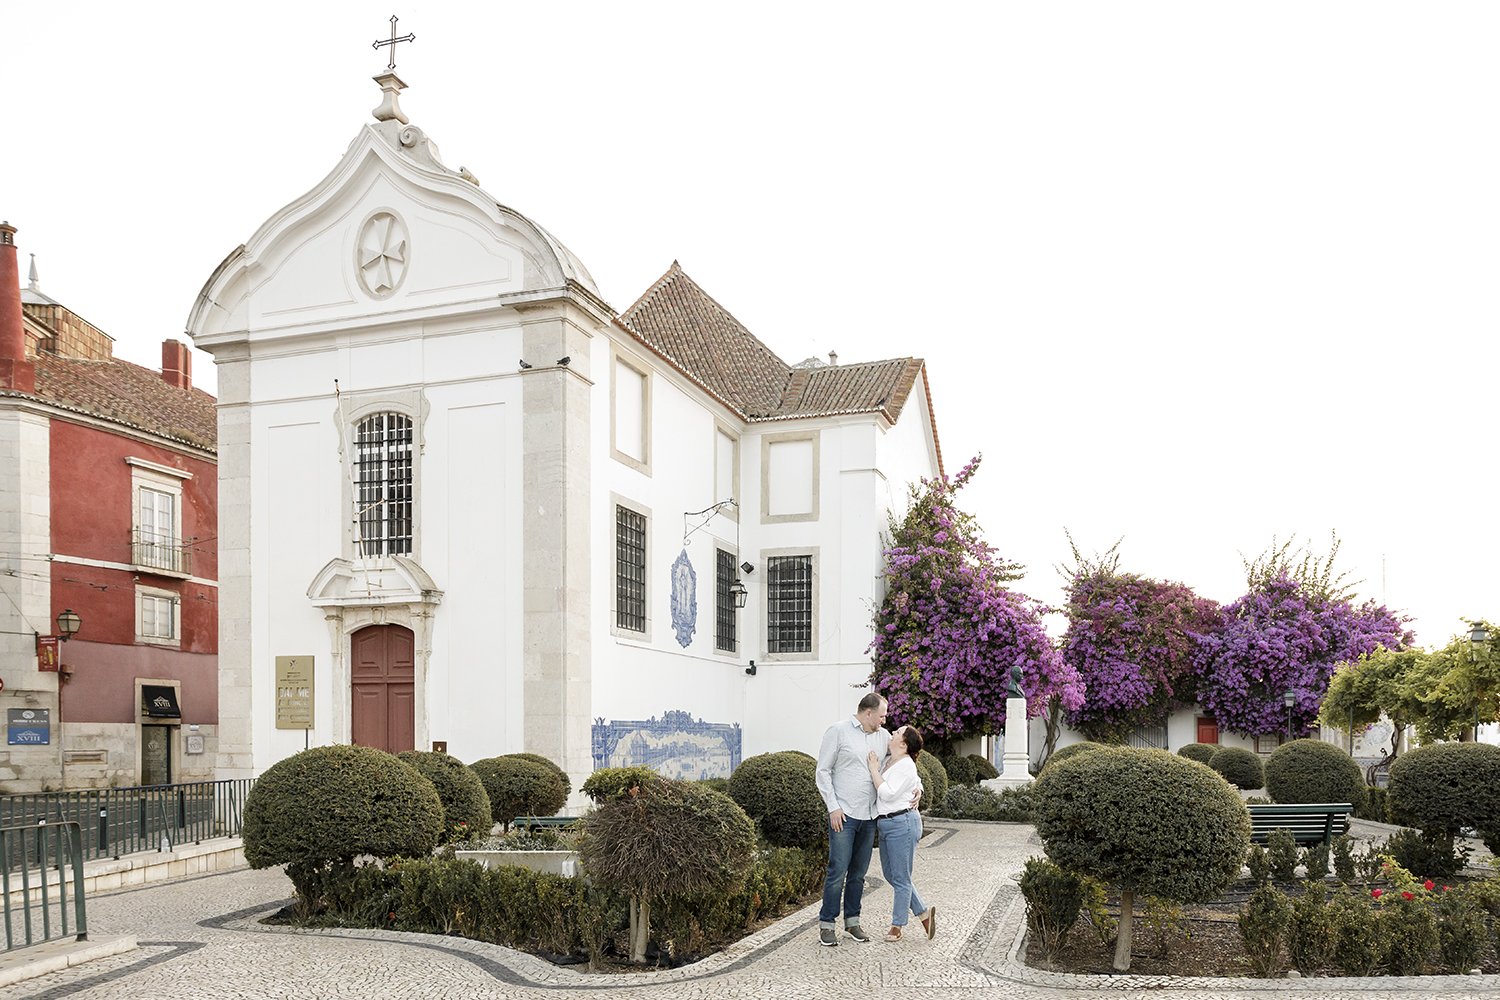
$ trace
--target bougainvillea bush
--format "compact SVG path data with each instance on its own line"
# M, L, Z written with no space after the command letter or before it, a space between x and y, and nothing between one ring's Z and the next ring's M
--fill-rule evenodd
M868 650L873 659L871 686L887 697L890 721L917 725L927 737L940 740L1000 732L1005 723L1006 701L1012 667L1020 666L1029 715L1042 715L1050 699L1057 695L1065 711L1075 711L1083 702L1084 688L1076 670L1064 661L1041 624L1047 607L1005 585L1019 577L1020 566L1003 559L983 539L974 517L957 509L953 497L973 476L981 460L977 456L952 478L925 480L912 489L910 507L901 523L892 520L883 574L886 594L874 617L875 635Z
M1074 545L1075 568L1071 572L1066 607L1068 626L1061 645L1064 662L1078 673L1088 693L1082 704L1066 713L1067 723L1096 741L1122 742L1135 730L1163 725L1174 710L1195 703L1197 680L1197 635L1213 630L1218 621L1218 605L1182 584L1155 580L1120 571L1116 547L1093 561L1083 558Z
M1224 728L1247 736L1283 732L1288 728L1288 711L1282 696L1290 689L1294 695L1290 726L1295 735L1307 734L1316 723L1319 708L1335 667L1381 648L1401 649L1411 638L1401 617L1372 601L1356 606L1349 599L1323 593L1283 572L1267 579L1253 580L1251 591L1223 609L1220 627L1199 634L1195 659L1200 675L1198 689L1199 704Z

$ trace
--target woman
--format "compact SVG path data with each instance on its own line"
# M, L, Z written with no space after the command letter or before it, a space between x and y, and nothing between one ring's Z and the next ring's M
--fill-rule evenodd
M922 735L912 726L903 726L893 734L884 768L873 751L866 759L877 791L877 825L882 875L895 891L892 925L883 940L887 942L899 942L909 914L916 914L929 939L935 935L935 907L925 907L912 883L912 871L916 846L922 834L922 826L919 812L908 805L921 784L914 760L923 747Z

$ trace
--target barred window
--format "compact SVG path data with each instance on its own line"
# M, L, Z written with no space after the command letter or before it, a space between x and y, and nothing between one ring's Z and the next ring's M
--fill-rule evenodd
M715 648L720 651L733 652L737 650L737 620L732 585L737 578L734 555L719 548L716 552L716 589Z
M616 626L621 629L645 633L646 627L645 600L646 518L640 513L622 505L617 505L617 575Z
M361 556L411 553L413 537L413 478L412 419L404 414L385 412L370 416L356 426L354 447L355 517L358 527L358 552Z
M812 616L813 572L811 555L768 557L767 562L768 594L768 653L804 653L812 651Z

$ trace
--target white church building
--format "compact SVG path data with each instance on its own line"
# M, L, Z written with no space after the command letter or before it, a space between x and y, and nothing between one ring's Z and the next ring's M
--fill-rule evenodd
M586 267L544 228L490 196L468 172L445 167L432 141L400 112L395 72L376 77L386 96L331 173L264 223L212 273L191 311L187 331L219 368L220 777L252 776L307 745L354 742L393 750L442 748L463 760L525 750L547 755L580 781L598 766L644 762L677 777L724 775L746 755L788 748L814 749L826 725L850 711L868 677L872 609L880 597L881 544L889 512L903 512L909 483L942 472L926 369L921 359L787 364L674 264L623 313L605 303Z

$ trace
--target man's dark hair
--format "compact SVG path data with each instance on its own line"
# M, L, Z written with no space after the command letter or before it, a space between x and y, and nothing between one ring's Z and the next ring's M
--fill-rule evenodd
M881 695L872 692L866 695L858 702L858 711L864 711L878 708L885 700Z
M924 745L924 740L919 730L912 726L908 725L901 732L907 752L912 758L916 758L923 749Z

